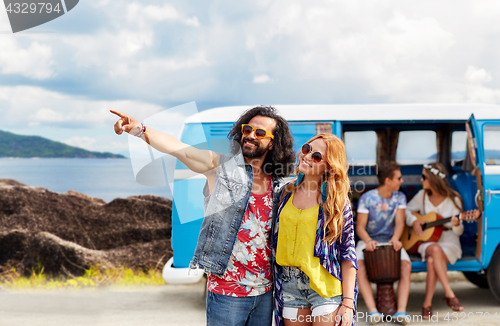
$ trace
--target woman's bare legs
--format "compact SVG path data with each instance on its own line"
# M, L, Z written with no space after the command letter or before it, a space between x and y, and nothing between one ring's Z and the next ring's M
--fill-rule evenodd
M435 290L437 282L437 276L434 267L434 259L432 256L428 256L427 259L427 267L426 288L426 292L423 307L428 307L432 306L432 300Z
M407 261L401 261L401 274L398 286L398 293L397 312L406 312L406 308L408 300L410 290L411 276L411 264Z
M369 313L378 311L377 310L375 301L372 288L370 283L368 279L366 267L364 260L358 260L358 270L357 274L358 286L366 305Z
M445 296L449 298L454 297L455 295L450 286L447 274L447 266L448 260L441 247L437 244L432 244L426 248L426 255L427 259L432 258L432 263L435 274L442 285L445 292ZM435 286L435 280L434 283L434 289L432 289L432 294L434 294ZM427 291L427 284L426 289Z

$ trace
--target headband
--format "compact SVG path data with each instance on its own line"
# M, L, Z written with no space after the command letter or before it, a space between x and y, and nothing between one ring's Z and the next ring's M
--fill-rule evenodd
M441 172L436 168L435 168L430 165L426 164L422 166L431 172L435 175L441 177L439 178L444 179L446 178L446 174L445 174Z

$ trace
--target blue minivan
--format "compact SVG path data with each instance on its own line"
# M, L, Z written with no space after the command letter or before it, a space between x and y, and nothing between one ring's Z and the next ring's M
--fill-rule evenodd
M463 104L382 104L378 105L284 105L276 106L280 113L289 123L295 140L294 148L297 152L301 145L317 133L330 132L344 139L349 165L349 173L351 184L351 199L354 213L361 194L378 186L376 175L378 162L393 160L400 163L404 181L401 189L409 201L421 188L420 176L424 164L438 161L444 164L450 173L450 183L462 196L465 210L480 209L482 213L481 219L472 223L464 223L465 231L461 237L463 256L453 265L448 265L449 271L462 271L468 280L480 287L489 288L500 301L500 106ZM203 273L190 272L188 266L193 255L203 216L203 204L202 191L205 181L205 176L193 173L177 161L174 176L172 223L172 246L174 255L165 266L163 274L166 283L182 283L197 282ZM202 148L206 148L219 152L227 152L227 135L233 124L248 107L237 106L211 109L199 113L186 120L180 141ZM412 257L412 272L426 271L426 264L418 257Z

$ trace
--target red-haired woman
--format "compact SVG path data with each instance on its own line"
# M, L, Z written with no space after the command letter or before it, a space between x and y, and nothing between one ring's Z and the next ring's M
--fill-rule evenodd
M282 193L280 205L276 209L272 246L274 258L275 286L275 320L277 326L302 325L351 325L355 312L357 291L356 286L356 277L357 263L355 251L353 219L348 197L350 187L347 172L348 166L343 142L332 134L319 134L303 145L296 171L298 176L294 183L286 185Z

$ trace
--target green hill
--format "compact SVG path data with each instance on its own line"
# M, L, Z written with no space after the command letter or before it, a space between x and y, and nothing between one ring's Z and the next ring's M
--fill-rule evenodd
M39 136L26 136L18 135L8 132L0 131L0 157L13 157L28 158L32 157L49 158L125 158L125 156L109 153L94 152L64 144L60 142L53 141Z

